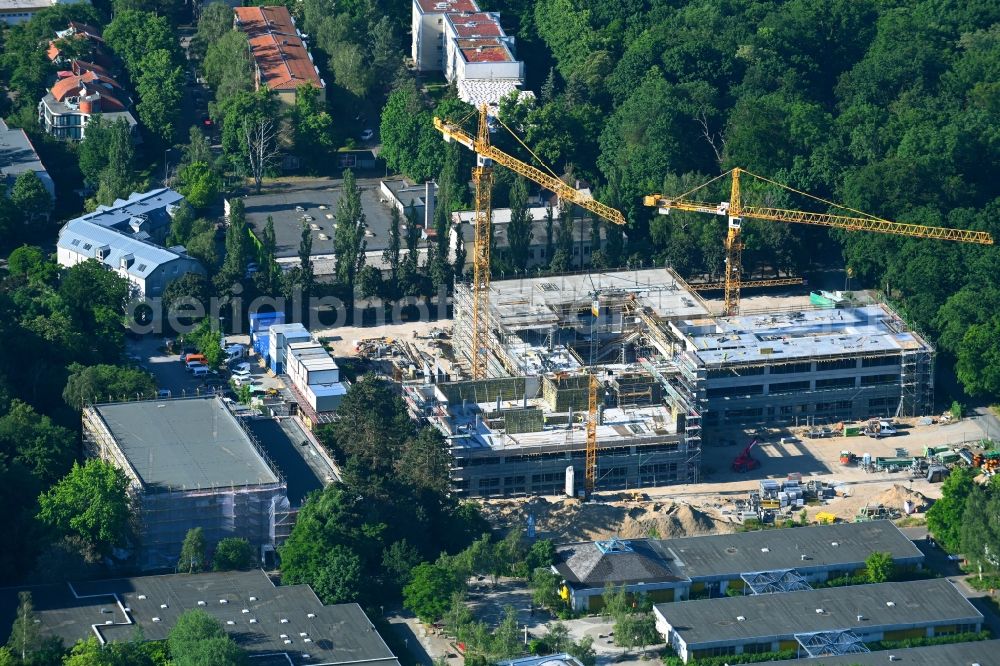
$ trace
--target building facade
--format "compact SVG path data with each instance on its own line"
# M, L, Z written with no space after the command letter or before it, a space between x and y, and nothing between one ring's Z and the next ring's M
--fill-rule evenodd
M86 0L4 0L0 5L0 21L7 25L15 25L29 21L38 11L60 4L75 4Z
M109 76L94 69L83 69L80 73L66 72L40 101L38 107L38 121L45 132L59 139L81 140L85 137L87 125L91 118L98 115L107 122L114 122L121 118L133 129L137 123L128 108L130 103L126 94L118 82Z
M139 516L138 566L144 570L175 567L185 535L191 528L202 527L209 549L226 537L245 537L259 552L274 548L281 523L291 520L286 483L263 452L253 435L218 398L207 397L104 404L85 407L83 414L84 445L88 455L107 460L127 474Z
M127 199L120 199L110 206L99 206L97 210L67 222L60 231L57 246L57 261L61 266L70 267L93 258L131 282L134 297L160 297L169 283L188 273L205 273L204 267L180 246L167 248L161 245L166 239L173 216L184 197L171 189L161 188L144 193L134 193Z

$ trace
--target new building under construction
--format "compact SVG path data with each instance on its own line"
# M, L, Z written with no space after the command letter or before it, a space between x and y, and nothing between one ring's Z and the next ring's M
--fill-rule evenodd
M721 426L788 425L861 419L877 416L916 416L932 412L934 349L887 305L880 303L838 308L830 304L744 313L731 317L715 316L696 292L670 269L654 269L556 276L491 282L489 297L488 377L525 376L580 372L585 368L617 364L620 372L645 373L655 379L667 408L698 418L708 433ZM467 284L455 288L455 352L461 361L471 359L471 290Z
M108 460L128 475L139 519L137 561L140 569L175 568L187 530L201 526L209 550L224 537L243 537L257 549L270 550L292 520L285 482L250 432L217 397L200 397L94 405L83 410L83 439L88 455Z

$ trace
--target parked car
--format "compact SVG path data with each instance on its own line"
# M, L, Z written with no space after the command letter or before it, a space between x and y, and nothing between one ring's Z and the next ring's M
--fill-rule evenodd
M204 365L200 365L191 369L193 377L206 377L209 373L209 368Z
M198 361L191 361L186 364L186 369L192 372L198 369L203 368L207 371L207 367L205 364Z
M249 385L253 383L253 378L249 375L237 375L232 378L232 382L238 389L244 385Z
M366 129L361 132L360 137L362 141L367 141L372 139L374 135L373 129Z
M249 374L251 371L251 366L249 362L242 362L235 365L231 367L231 372L235 374L238 373L244 373Z
M170 389L159 389L157 393L157 398L172 398L172 393Z

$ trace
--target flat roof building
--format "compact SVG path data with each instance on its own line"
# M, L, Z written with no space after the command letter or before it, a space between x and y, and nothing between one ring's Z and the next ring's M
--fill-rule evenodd
M34 172L38 176L51 198L55 199L55 189L54 182L42 162L28 136L22 128L11 128L0 118L0 186L4 186L8 192L19 175L28 171Z
M275 546L275 525L288 518L289 506L285 482L268 459L251 433L218 397L199 397L92 405L83 410L84 445L89 454L112 462L129 476L141 519L139 565L145 569L175 566L185 534L191 528L202 527L210 547L225 537L244 537L257 549Z
M794 650L801 656L822 656L841 653L826 651L833 649L849 652L866 652L865 642L941 636L981 631L983 616L947 579L862 585L654 605L657 629L685 663L697 658Z
M655 602L724 596L731 587L748 593L787 581L797 581L793 588L803 589L811 584L864 571L866 558L873 552L888 552L899 569L920 569L925 561L922 552L890 521L873 521L773 530L765 530L665 539L638 539L572 543L557 547L554 569L565 581L565 593L573 609L578 611L599 609L603 604L603 590L608 585L624 586L631 593L645 592Z
M198 608L218 619L226 633L251 656L252 663L264 666L278 665L399 666L398 661L358 604L323 605L309 585L275 585L262 570L241 572L177 574L125 578L23 588L31 593L41 635L59 637L67 647L96 636L100 643L134 641L138 629L145 641L165 640L181 614ZM0 592L0 620L6 625L14 622L19 589L9 588Z
M903 666L985 666L995 663L1000 652L1000 640L984 640L911 648L907 648L865 653L855 653L839 656L824 656L821 661L822 666L882 666L887 663L897 663ZM757 666L789 666L789 660L761 662Z
M290 105L294 104L296 91L302 84L316 88L321 103L325 101L325 83L322 79L304 40L287 8L280 6L234 7L236 28L246 33L255 69L256 87L265 86L275 92L279 100Z

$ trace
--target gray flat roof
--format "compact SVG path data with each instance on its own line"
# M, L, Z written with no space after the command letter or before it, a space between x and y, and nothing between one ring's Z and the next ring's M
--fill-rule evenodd
M861 563L874 551L888 552L897 560L911 559L922 562L923 554L891 521L873 521L862 523L849 523L677 538L661 541L661 548L672 558L672 567L694 579L721 576L737 576L742 573L794 568L804 570L831 565Z
M253 656L282 655L279 664L351 664L363 662L375 666L399 666L398 662L358 604L324 606L308 585L275 586L261 570L244 572L178 574L140 577L26 588L32 592L35 611L44 633L61 637L67 646L94 635L93 624L104 639L110 641L131 641L139 628L145 640L164 640L181 614L192 609L202 609L217 618L230 636ZM6 627L13 621L19 589L9 588L0 592L0 619ZM257 657L255 664L272 663Z
M686 322L678 327L686 334L694 352L708 365L725 363L760 362L776 363L824 355L834 356L888 353L910 350L930 349L929 345L907 327L899 317L880 304L855 308L803 310L760 314Z
M201 397L167 400L157 400L99 405L95 407L116 440L118 446L148 489L183 489L208 488L277 483L279 479L232 414L217 397Z
M826 666L882 666L889 663L889 655L896 657L896 663L906 666L967 666L996 664L1000 652L1000 640L990 640L948 644L915 648L897 649L860 654L853 654L834 657L825 657L809 660L809 664L817 663ZM797 662L785 660L764 662L757 666L788 666Z
M320 229L312 232L312 256L333 255L334 222L338 203L342 193L342 179L313 179L284 188L271 187L259 195L249 195L244 200L247 221L258 235L262 234L268 215L273 218L277 246L276 258L296 257L301 239L302 215L309 215L315 219L307 224L316 224ZM381 202L382 194L379 189L379 179L359 179L357 183L368 230L372 235L366 236L367 250L381 252L387 245L391 214L389 205ZM296 211L295 206L301 206L305 211ZM325 240L320 238L320 234L326 236ZM327 208L320 209L321 204Z
M734 642L771 640L800 633L851 629L860 634L879 631L893 627L918 627L942 624L980 623L983 615L946 579L926 580L840 587L781 593L659 604L655 606L655 613L664 619L690 648L697 649L708 644L728 645Z

